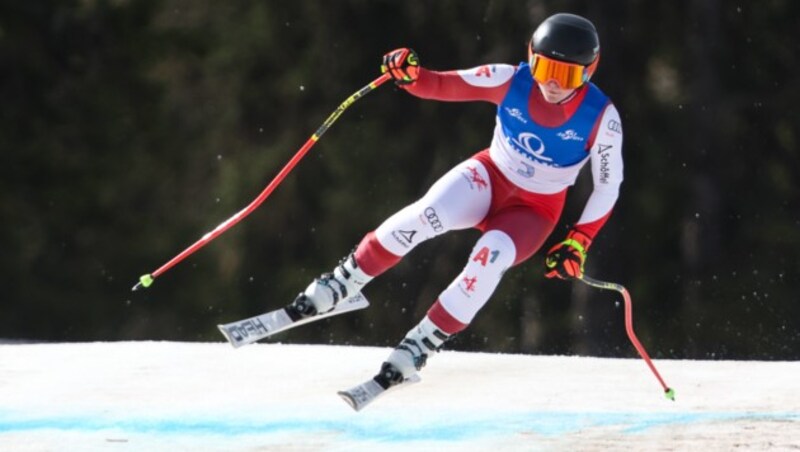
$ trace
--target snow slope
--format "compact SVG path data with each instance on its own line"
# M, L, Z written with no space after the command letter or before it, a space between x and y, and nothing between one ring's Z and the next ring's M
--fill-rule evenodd
M484 354L445 351L432 358L422 374L423 382L386 395L360 413L353 412L335 393L371 377L390 350L383 348L258 344L235 350L223 343L124 342L66 344L0 345L0 451L158 451L162 450L221 451L341 451L364 450L398 451L615 450L800 450L800 362L656 361L657 368L678 394L675 403L665 399L657 382L642 360Z

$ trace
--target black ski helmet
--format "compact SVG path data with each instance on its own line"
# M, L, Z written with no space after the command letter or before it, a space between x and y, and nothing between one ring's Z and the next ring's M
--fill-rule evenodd
M560 13L551 16L544 20L533 33L529 47L529 52L540 54L546 57L566 62L589 66L597 62L600 50L599 36L592 22L585 18L577 15L565 13Z

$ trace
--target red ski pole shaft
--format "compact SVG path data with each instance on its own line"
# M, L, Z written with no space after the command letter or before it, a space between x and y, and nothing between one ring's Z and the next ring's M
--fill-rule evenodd
M388 73L380 76L354 93L343 102L339 106L324 122L317 130L305 143L260 194L249 205L220 224L214 229L204 235L200 239L151 273L141 276L139 281L133 286L132 290L136 290L140 287L149 287L155 279L238 223L260 206L286 177L311 148L349 106L391 78Z
M622 296L624 301L626 333L629 339L636 349L639 354L646 363L661 385L667 398L674 400L674 390L667 385L656 368L647 352L636 336L633 327L632 301L629 293L625 287L619 284L597 280L584 275L580 280L590 286L602 289L618 291Z

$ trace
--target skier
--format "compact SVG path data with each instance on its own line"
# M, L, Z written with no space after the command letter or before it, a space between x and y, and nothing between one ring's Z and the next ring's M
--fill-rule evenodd
M451 336L465 329L492 294L507 269L528 259L542 246L560 218L568 187L574 184L581 168L590 160L594 187L578 222L573 225L565 239L547 252L545 262L547 278L581 278L588 248L611 214L623 177L621 116L611 102L590 80L597 67L600 53L599 38L593 23L580 16L561 13L547 18L534 31L528 47L528 61L518 65L492 64L459 71L437 72L421 68L416 52L403 47L384 55L381 70L390 74L396 84L417 97L445 101L488 101L498 106L491 146L454 167L436 182L422 198L395 213L362 239L357 248L331 271L314 280L285 310L296 320L323 313L360 292L368 282L389 269L420 243L452 230L476 228L482 232L463 270L433 303L420 323L410 330L385 361L374 379L384 390L414 376Z

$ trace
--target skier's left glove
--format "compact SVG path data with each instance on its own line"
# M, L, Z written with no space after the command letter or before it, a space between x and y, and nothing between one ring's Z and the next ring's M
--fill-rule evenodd
M545 277L550 278L558 277L564 279L582 278L587 251L592 242L591 238L579 231L573 229L568 234L565 240L551 248L547 253L545 261L546 270Z
M416 82L419 76L419 59L416 53L413 49L405 48L399 48L384 55L381 67L381 72L390 74L397 85L410 85Z

